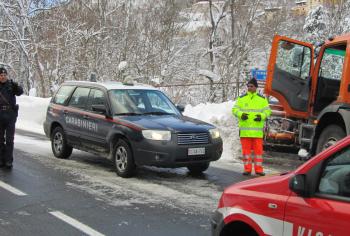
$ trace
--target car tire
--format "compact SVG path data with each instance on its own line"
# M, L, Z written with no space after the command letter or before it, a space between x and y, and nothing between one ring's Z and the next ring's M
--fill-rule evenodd
M191 174L197 175L200 174L208 169L210 164L211 163L208 162L204 163L199 163L188 165L187 168Z
M61 159L67 159L71 155L73 148L67 144L67 141L65 133L63 129L64 128L57 126L59 127L54 128L54 129L51 136L51 145L54 156Z
M316 155L317 154L336 143L338 141L346 136L346 134L345 132L340 126L336 125L330 125L323 129L323 130L318 140L316 151Z
M125 178L127 178L131 177L135 174L136 166L134 162L132 151L130 147L126 141L120 138L114 146L113 153L113 160L115 168L115 170L118 176Z

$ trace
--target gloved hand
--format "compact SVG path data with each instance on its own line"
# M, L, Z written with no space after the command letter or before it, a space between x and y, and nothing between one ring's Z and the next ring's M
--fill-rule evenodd
M262 120L261 115L260 114L256 114L256 118L255 116L254 121L257 121L258 122Z
M243 120L247 120L248 118L248 114L246 113L242 113L241 118Z
M10 81L11 87L11 88L13 92L16 96L19 96L23 94L23 89L18 83L13 81L13 80Z
M18 90L18 83L13 81L11 81L12 87L13 90L16 91Z

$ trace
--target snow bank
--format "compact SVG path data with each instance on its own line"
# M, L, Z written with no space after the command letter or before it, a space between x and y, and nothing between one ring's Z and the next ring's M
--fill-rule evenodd
M190 117L205 121L214 125L219 129L223 140L224 145L224 149L223 154L220 160L229 160L236 159L240 152L240 146L238 132L238 127L237 120L233 116L231 111L235 101L229 101L224 103L216 104L207 103L205 104L200 104L196 106L187 105L183 114Z
M47 108L51 98L43 98L27 96L22 95L22 96L17 97L17 102L19 105L19 113L16 125L16 128L42 134L44 134L43 127L43 122L45 121Z

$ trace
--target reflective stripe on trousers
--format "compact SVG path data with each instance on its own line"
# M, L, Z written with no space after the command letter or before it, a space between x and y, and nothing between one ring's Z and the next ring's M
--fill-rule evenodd
M263 173L263 168L262 164L263 162L263 158L259 158L255 157L254 160L254 165L255 173Z
M244 157L243 160L244 168L244 172L248 172L251 173L252 171L252 167L254 162L254 167L255 173L263 173L263 168L262 164L263 162L263 158L254 158L253 163L251 157Z
M244 157L243 160L244 168L244 172L249 172L249 174L252 170L252 158L248 156L249 157Z

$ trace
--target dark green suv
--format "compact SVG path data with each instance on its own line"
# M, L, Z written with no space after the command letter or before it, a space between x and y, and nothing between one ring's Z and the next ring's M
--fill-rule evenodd
M44 129L45 133L51 139L53 154L59 158L68 158L74 148L89 152L108 158L114 162L117 174L122 177L129 177L133 175L137 166L146 165L161 167L187 167L189 171L197 174L206 170L211 162L219 159L222 153L222 140L218 131L213 125L181 115L181 108L175 106L165 94L155 88L142 85L126 85L116 82L104 83L71 81L63 83L49 104Z

